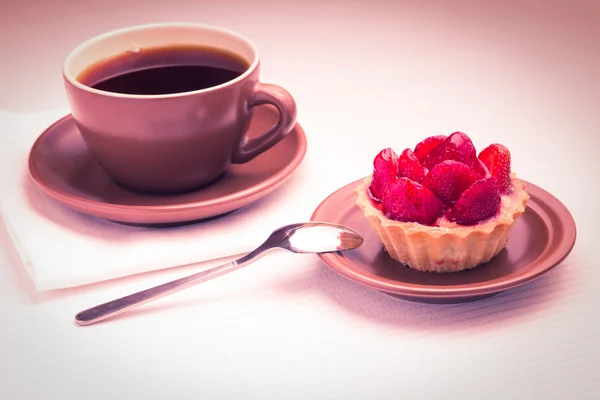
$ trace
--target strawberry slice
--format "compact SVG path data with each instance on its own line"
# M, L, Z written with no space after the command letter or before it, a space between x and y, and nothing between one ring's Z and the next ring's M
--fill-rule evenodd
M392 148L385 148L377 154L373 162L374 169L371 183L369 187L372 198L378 201L380 201L389 182L398 177L398 157Z
M423 185L429 189L440 199L447 205L452 205L468 187L480 178L475 170L460 162L452 160L445 160L434 167L424 179Z
M478 157L487 168L492 175L498 179L499 190L501 194L507 192L511 182L510 174L511 170L511 155L509 150L504 146L500 144L492 144L481 151Z
M461 162L465 164L470 168L473 168L477 159L476 150L472 142L468 136L461 132L455 132L450 135L441 143L430 151L430 152L424 159L422 163L424 167L430 170L436 165L446 160L453 160Z
M384 195L382 200L383 210L387 217L396 220L406 222L415 222L427 225L431 225L443 214L444 208L443 203L428 189L424 186L405 177L401 177L390 182Z
M478 180L463 192L456 202L453 208L449 210L448 215L449 220L462 225L473 225L481 221L491 217L497 213L500 205L500 197L497 178L492 176Z
M421 183L427 172L423 166L420 163L416 156L411 149L408 148L403 151L399 157L398 162L398 171L400 177L404 176L416 182Z
M488 177L492 176L489 171L488 169L483 162L479 159L478 158L475 162L474 168L473 168L480 178Z
M438 135L436 136L432 136L425 139L419 143L415 146L414 153L421 164L426 156L436 147L440 144L446 139L446 135Z

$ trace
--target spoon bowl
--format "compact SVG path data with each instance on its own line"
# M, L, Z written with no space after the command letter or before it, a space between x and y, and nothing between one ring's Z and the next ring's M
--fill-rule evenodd
M359 234L345 226L330 223L316 222L307 222L284 226L276 230L272 233L267 241L274 240L281 240L276 247L296 253L323 253L347 250L359 247L363 242L363 238Z
M363 244L363 238L358 233L345 226L324 222L306 222L284 226L272 232L262 245L244 256L234 261L182 278L129 295L82 311L75 316L75 321L80 325L89 325L106 319L131 309L225 274L241 268L255 261L272 250L281 249L296 253L324 253L342 251L354 249Z

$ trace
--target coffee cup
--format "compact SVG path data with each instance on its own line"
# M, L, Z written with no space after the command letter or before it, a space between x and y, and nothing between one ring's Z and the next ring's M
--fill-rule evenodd
M282 140L295 126L297 112L295 102L289 92L279 86L263 83L259 79L260 59L256 46L246 37L223 28L191 23L161 23L130 27L109 32L83 42L68 54L63 65L63 77L72 116L91 154L111 178L124 187L135 191L165 193L178 193L199 189L219 179L232 164L242 164L250 161ZM272 128L258 137L248 138L246 134L251 121L253 108L268 104L278 109L279 120Z

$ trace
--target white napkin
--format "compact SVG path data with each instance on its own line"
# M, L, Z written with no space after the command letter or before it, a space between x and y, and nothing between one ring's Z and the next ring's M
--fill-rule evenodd
M322 200L323 190L310 190L301 182L310 183L304 166L306 159L283 186L262 200L226 216L211 221L173 228L151 228L127 226L97 218L72 210L42 193L31 181L28 174L27 161L31 145L43 130L59 118L69 113L67 109L33 114L17 114L0 110L0 210L8 231L38 291L71 287L148 271L220 258L250 251L264 240L271 231L282 225L308 220L314 208Z

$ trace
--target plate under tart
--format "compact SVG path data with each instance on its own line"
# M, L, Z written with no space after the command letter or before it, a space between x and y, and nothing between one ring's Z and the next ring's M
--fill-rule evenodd
M360 179L339 189L326 198L316 209L311 217L312 221L326 221L346 225L361 234L365 239L361 248L343 252L318 255L333 271L350 280L361 285L409 300L424 302L457 302L474 300L525 284L537 278L559 264L572 250L576 237L575 221L566 207L552 195L536 185L526 182L530 198L526 210L514 226L505 249L489 262L473 269L454 273L432 273L417 271L395 261L388 255L375 232L371 228L359 207L355 205L356 195L355 189L364 179Z
M305 133L299 124L279 143L248 163L231 166L225 174L214 183L197 191L174 195L159 195L134 192L120 186L109 177L95 160L87 148L71 115L67 115L46 129L35 142L29 154L29 173L34 183L46 194L67 206L84 213L98 217L124 223L157 225L182 223L216 217L239 209L271 193L286 181L303 160L307 146ZM278 113L271 106L255 107L248 137L255 137L264 133L278 121Z

